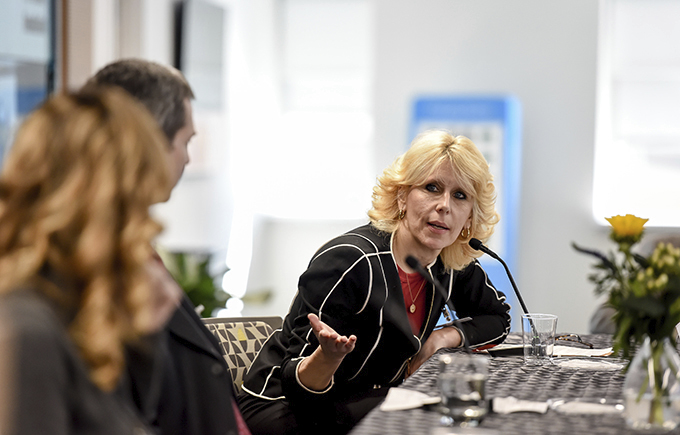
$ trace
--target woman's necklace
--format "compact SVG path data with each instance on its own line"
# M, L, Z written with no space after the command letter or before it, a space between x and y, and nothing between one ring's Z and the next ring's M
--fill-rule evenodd
M425 285L425 281L423 280L422 284L415 297L415 299L413 296L408 275L407 273L406 275L408 288L412 303L409 308L410 313L415 313L416 309L415 300L417 299L419 295L422 291Z

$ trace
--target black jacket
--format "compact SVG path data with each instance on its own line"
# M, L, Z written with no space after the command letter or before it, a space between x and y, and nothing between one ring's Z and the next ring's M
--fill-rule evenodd
M446 287L447 294L437 293L431 285L427 285L427 312L424 326L420 337L414 336L409 323L397 267L391 250L392 236L379 231L370 225L365 225L336 238L325 245L317 252L299 281L298 291L281 330L276 331L265 344L245 377L243 389L246 393L266 399L310 400L341 398L380 386L396 385L403 381L408 360L420 350L421 344L429 337L437 323L446 300L451 298L459 317L471 316L473 320L463 324L462 329L468 343L473 346L502 342L510 330L509 306L505 302L505 296L491 285L485 272L476 260L462 271L447 272L439 258L426 268ZM308 313L314 313L340 334L348 336L354 334L357 338L355 350L347 355L335 374L333 384L324 392L314 392L307 389L296 380L296 367L303 358L310 355L318 345L307 318Z
M150 361L143 358L136 358L131 361L129 371L137 402L148 421L163 435L237 435L238 431L232 404L235 396L231 376L217 341L195 312L193 305L185 295L181 304L173 315L161 336L154 363L157 364L150 381L148 374L148 365Z

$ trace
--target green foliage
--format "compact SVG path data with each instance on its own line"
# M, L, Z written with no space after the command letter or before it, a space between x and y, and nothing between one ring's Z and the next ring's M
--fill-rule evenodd
M202 317L211 317L215 309L224 308L229 297L216 282L221 280L224 274L228 271L226 267L217 274L211 274L210 269L212 254L207 253L169 252L159 252L168 270L196 307L204 307L201 313Z
M641 232L635 240L611 237L617 243L618 252L612 252L605 256L599 252L585 249L572 244L577 251L594 256L600 261L593 266L594 272L587 277L595 284L595 294L607 294L607 303L617 311L614 317L616 332L614 336L614 351L621 351L623 358L630 358L633 349L643 341L646 335L652 340L661 342L664 338L672 336L676 324L680 323L680 249L665 243L659 243L651 256L647 258L632 252L633 245L641 239Z
M213 255L209 253L175 252L170 252L158 249L159 254L168 270L196 307L203 307L201 317L211 317L217 309L224 308L228 300L233 297L230 293L223 290L221 284L224 274L229 270L226 266L217 273L210 273ZM271 290L266 289L256 292L250 292L239 298L246 304L265 304L272 298Z

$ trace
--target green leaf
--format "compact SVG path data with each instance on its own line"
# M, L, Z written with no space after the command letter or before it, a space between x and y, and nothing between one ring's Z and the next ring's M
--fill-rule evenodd
M616 270L616 266L605 256L601 253L597 251L579 247L576 243L572 242L572 247L579 252L586 254L591 255L601 260L603 266L611 270Z
M210 317L215 309L224 308L226 300L224 293L216 283L216 281L220 280L226 271L213 275L210 272L210 265L212 258L212 254L206 253L174 252L176 253L164 253L164 263L172 265L172 268L168 267L173 277L184 291L196 307L204 306L201 316Z
M659 317L663 315L665 311L665 305L659 300L651 296L645 296L636 298L632 297L621 301L621 308L633 311L638 311L641 315L651 317Z

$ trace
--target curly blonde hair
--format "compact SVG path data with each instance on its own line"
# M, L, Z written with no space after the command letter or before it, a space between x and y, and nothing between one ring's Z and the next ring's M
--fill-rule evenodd
M165 138L148 111L120 90L105 89L54 96L28 117L19 130L0 178L0 293L18 290L25 286L35 288L58 306L69 319L68 330L90 372L91 380L103 390L110 391L115 387L124 367L124 346L147 331L151 323L151 286L145 267L152 254L151 242L162 227L149 216L149 206L164 199L170 189Z
M373 191L372 207L368 214L372 224L377 228L388 233L394 233L400 226L398 200L401 195L408 192L414 186L422 185L441 165L449 164L458 175L461 186L473 202L471 221L470 234L467 238L458 237L453 244L443 249L440 255L445 266L449 269L460 270L482 254L468 246L469 239L473 237L486 242L493 233L494 227L499 220L499 216L495 208L496 193L492 175L489 171L489 165L482 154L471 140L463 136L453 136L448 132L440 130L432 130L423 133L414 139L409 149L389 166L378 179Z

